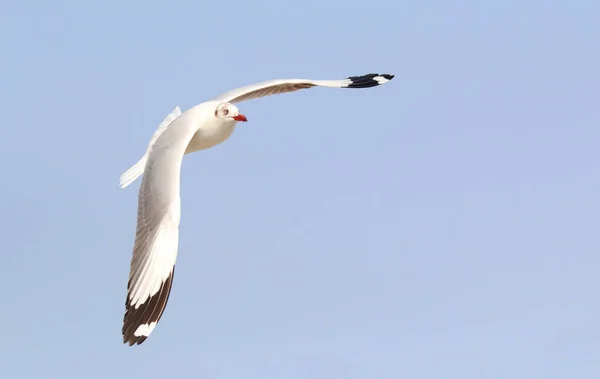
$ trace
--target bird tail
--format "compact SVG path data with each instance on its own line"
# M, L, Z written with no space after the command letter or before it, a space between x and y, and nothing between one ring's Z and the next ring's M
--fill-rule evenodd
M135 164L123 173L120 178L120 187L125 188L139 177L143 172L145 168L147 157L147 153L145 153L143 157Z

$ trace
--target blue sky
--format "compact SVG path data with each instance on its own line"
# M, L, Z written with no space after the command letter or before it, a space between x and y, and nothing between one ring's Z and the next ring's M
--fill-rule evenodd
M0 101L4 125L1 143L4 250L0 272L5 295L0 320L0 354L6 377L127 378L331 378L596 379L600 374L599 286L600 142L599 5L591 1L418 2L372 1L142 2L8 1L0 5ZM220 146L187 156L183 163L181 239L173 291L162 321L143 346L123 346L120 333L135 224L138 182L123 191L117 186L120 174L139 159L158 124L177 104L185 109L235 87L273 78L338 79L371 72L393 73L397 77L385 86L364 90L313 89L239 104L250 122L240 125L230 140Z

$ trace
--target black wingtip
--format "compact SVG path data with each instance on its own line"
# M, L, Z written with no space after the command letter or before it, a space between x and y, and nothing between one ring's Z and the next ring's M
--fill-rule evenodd
M148 336L142 336L138 337L130 337L129 339L125 338L123 338L123 343L131 347L135 345L139 345L146 341L147 337Z
M137 308L129 303L129 297L127 296L125 304L126 311L123 320L122 332L124 344L129 344L129 346L140 345L149 337L146 335L135 336L135 331L142 325L148 325L159 322L163 314L170 295L175 267L174 265L172 270L168 277L162 283L158 292L148 298Z
M385 83L395 77L391 74L382 74L372 73L360 76L352 76L347 78L352 82L344 88L368 88L378 86Z

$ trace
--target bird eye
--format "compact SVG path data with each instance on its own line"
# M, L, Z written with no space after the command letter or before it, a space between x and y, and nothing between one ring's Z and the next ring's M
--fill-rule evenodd
M230 111L226 108L225 107L222 111L224 115L227 115L229 112Z

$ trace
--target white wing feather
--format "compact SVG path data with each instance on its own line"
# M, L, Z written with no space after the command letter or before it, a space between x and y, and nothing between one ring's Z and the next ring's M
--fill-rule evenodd
M197 116L202 107L196 107L175 120L153 143L149 149L138 197L138 214L135 241L131 260L125 312L122 331L124 341L130 344L141 343L146 339L162 316L170 293L178 248L180 214L180 171L185 149L201 121Z

